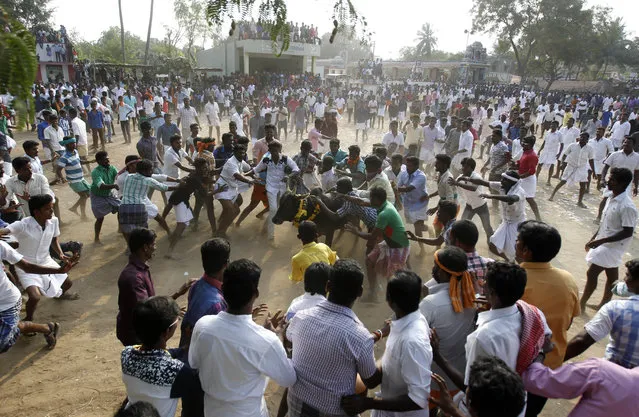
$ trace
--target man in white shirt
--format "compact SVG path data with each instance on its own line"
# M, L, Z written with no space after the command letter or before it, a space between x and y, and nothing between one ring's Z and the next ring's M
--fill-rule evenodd
M489 239L493 233L493 229L490 222L490 212L488 206L487 201L480 196L484 193L484 187L480 185L474 185L463 180L463 176L473 179L482 179L481 175L475 171L476 165L476 161L470 157L466 157L461 161L462 171L461 175L455 180L449 178L449 183L460 189L465 201L465 206L460 219L465 219L472 220L475 215L478 215L482 223L487 238Z
M550 185L551 178L553 177L554 166L557 165L557 170L559 173L559 157L563 152L562 134L557 130L559 125L555 120L549 125L551 126L550 131L547 131L543 143L539 150L539 163L536 175L538 177L542 170L548 168L548 172L547 185Z
M264 157L253 170L256 174L266 170L266 190L269 206L269 216L267 222L267 230L269 241L274 241L274 225L273 220L279 208L279 203L286 190L287 186L286 178L290 175L297 174L301 171L291 157L282 155L282 144L277 140L273 140L268 145L268 150L270 153L270 157Z
M29 157L18 157L13 159L12 164L16 174L10 178L5 182L5 186L8 193L6 197L6 201L11 201L16 196L20 204L19 208L22 213L23 217L31 216L29 208L29 201L30 197L36 195L47 194L55 198L55 196L50 187L47 178L43 175L32 172L32 165Z
M182 137L186 138L190 136L190 128L191 124L197 123L199 126L199 121L197 112L195 108L190 105L190 100L187 96L183 100L184 106L179 109L179 116L177 120L177 125L179 128L181 124Z
M429 417L429 405L432 353L430 345L430 328L419 309L422 281L418 275L410 271L397 271L387 283L386 300L396 317L391 322L385 350L381 360L381 394L375 397L365 397L358 395L343 397L341 406L348 415L354 415L367 410L374 410L371 417Z
M580 133L580 129L573 125L575 121L574 118L570 118L568 121L566 126L562 127L559 131L561 135L562 143L562 150L561 154L558 159L558 162L560 162L565 152L570 145L574 143L578 140ZM558 168L556 173L555 178L559 178L562 170L560 168L562 164L558 164Z
M252 261L245 259L240 259L229 264L224 272L223 278L224 298L229 308L217 315L204 316L198 320L193 330L189 352L189 363L193 369L198 370L204 394L204 414L208 417L268 417L269 413L263 395L270 378L283 387L291 387L296 381L296 374L292 362L287 355L279 336L284 318L277 315L271 320L270 314L263 327L253 321L252 314L254 302L259 296L260 267Z
M463 375L456 370L442 357L436 343L433 344L433 355L436 362L464 393L468 385L472 365L482 358L494 356L503 360L510 369L520 374L531 364L541 351L541 347L550 339L551 332L541 311L535 307L520 300L526 287L526 271L515 263L496 262L489 264L486 275L486 296L491 309L478 313L476 330L466 338L466 368ZM532 350L522 343L523 340L532 345ZM525 408L518 416L525 416ZM527 329L522 325L525 320Z
M58 124L58 116L52 114L49 117L49 126L44 131L44 140L42 141L46 159L52 159L55 154L61 155L64 150L64 147L58 143L64 139L64 132ZM52 163L53 170L56 175L56 180L60 181L62 178L58 175L54 165Z
M83 120L78 117L77 110L73 108L69 110L69 115L71 118L71 126L73 134L76 139L76 148L81 160L87 163L82 165L86 168L88 173L92 172L91 171L90 165L87 160L88 156L88 146L86 124Z
M60 233L58 220L53 214L53 197L48 194L32 196L29 200L29 206L32 216L17 221L0 230L0 236L11 234L17 239L20 245L18 251L30 263L52 268L60 268L50 255L50 250L54 250L61 260L65 262L72 261L63 253L58 240ZM37 273L32 273L16 268L16 272L22 286L29 296L26 307L25 321L32 321L37 306L42 296L67 300L75 300L79 298L78 294L69 292L73 284L66 273L41 274Z
M323 102L321 98L319 98L313 107L314 113L316 118L319 119L324 120L326 108L326 103Z
M614 152L614 148L611 141L607 138L604 137L605 128L599 127L596 131L596 136L590 139L588 143L594 149L594 162L595 172L589 171L587 188L585 192L589 193L591 177L594 177L598 183L600 180L604 162L610 154Z
M390 131L386 133L383 137L382 141L383 145L388 149L388 154L392 154L396 152L403 154L405 150L404 145L404 136L402 132L398 132L398 122L395 120L390 122Z
M22 301L21 292L8 277L3 268L0 272L0 319L3 325L0 334L0 354L8 351L16 342L20 334L39 333L44 335L48 349L52 349L56 346L59 323L51 322L43 324L20 320ZM65 273L70 270L72 263L68 263L63 267L44 267L27 262L21 254L4 242L0 242L0 259L24 271L37 274L50 274Z
M582 208L586 208L582 201L585 193L588 180L588 169L595 171L594 162L594 149L588 143L588 133L582 132L579 138L579 142L570 144L564 152L562 162L562 169L563 173L561 181L557 185L550 196L549 201L553 201L554 197L558 190L566 184L570 185L578 183L580 187L577 205Z
M209 137L212 137L213 126L214 128L215 126L217 134L216 138L219 140L221 133L220 129L221 125L219 113L219 105L215 101L213 96L209 96L208 101L204 108L205 114L207 118L207 122L209 127Z
M605 285L602 299L596 309L600 308L612 298L612 286L618 279L618 270L624 254L628 251L636 225L638 217L637 209L628 193L628 188L633 176L632 172L625 168L613 168L607 186L612 193L607 200L599 229L586 245L589 250L586 256L586 261L590 265L587 272L587 282L580 301L583 312L585 311L587 302L597 287L597 280L602 271L605 271L607 280Z
M236 216L240 213L240 207L242 203L242 198L241 193L249 189L253 185L254 180L247 176L251 170L247 162L243 161L246 155L246 147L243 145L235 145L233 151L233 156L226 161L222 169L218 182L218 186L226 186L227 189L216 194L216 197L222 206L223 210L219 222L217 232L219 237L226 237L226 232Z
M630 134L631 125L628 121L628 114L623 113L620 120L616 121L612 127L609 136L614 146L615 150L619 150L625 137Z
M435 163L435 155L441 153L443 146L443 142L445 135L444 129L436 126L437 119L435 117L431 117L428 125L424 127L424 140L422 143L419 156L420 160L424 163L426 170L430 171L430 167Z
M455 177L459 175L462 170L461 161L467 157L471 157L473 146L473 142L474 138L470 130L470 122L467 120L463 120L461 123L461 132L458 149L454 152L451 164L451 171Z

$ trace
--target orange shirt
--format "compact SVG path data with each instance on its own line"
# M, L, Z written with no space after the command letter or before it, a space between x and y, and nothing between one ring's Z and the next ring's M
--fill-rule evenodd
M579 292L578 287L573 275L564 270L553 267L550 263L534 262L524 262L519 265L527 271L527 285L522 300L537 307L544 313L547 323L553 334L552 339L555 345L554 349L546 355L545 365L554 370L563 364L567 343L567 331L571 324L574 317L580 315Z

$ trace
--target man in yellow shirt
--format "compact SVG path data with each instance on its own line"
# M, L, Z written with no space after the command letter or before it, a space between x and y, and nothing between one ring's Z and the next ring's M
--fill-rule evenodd
M332 266L338 258L335 251L325 244L317 242L318 236L317 227L315 223L311 221L302 221L298 228L298 237L302 242L302 248L298 253L294 255L291 261L292 271L289 279L295 282L299 282L303 280L306 269L312 264L316 262L322 262Z
M544 364L554 370L563 364L567 344L567 332L572 323L573 318L580 314L579 293L578 287L573 275L564 270L553 267L550 262L558 253L561 247L561 237L557 229L545 223L531 220L524 222L519 226L516 244L516 258L527 272L527 283L522 300L537 307L544 313L548 325L552 332L553 350L547 354ZM542 410L546 402L546 398L528 393L527 416L537 416Z

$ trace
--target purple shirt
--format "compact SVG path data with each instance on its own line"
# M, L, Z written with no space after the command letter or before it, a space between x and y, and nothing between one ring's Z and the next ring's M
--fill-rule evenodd
M119 340L126 346L139 343L134 331L132 321L134 308L138 302L155 295L155 291L154 286L148 265L133 255L131 255L128 263L121 273L118 282L119 295L118 296L118 304L119 310L117 318L116 330L116 334Z
M525 387L527 391L537 395L552 398L572 399L582 396L575 408L569 413L567 417L607 417L612 416L639 417L639 396L635 390L639 382L639 367L632 369L627 369L601 358L593 358L580 362L565 364L559 368L552 370L539 363L534 363L526 370L522 376Z

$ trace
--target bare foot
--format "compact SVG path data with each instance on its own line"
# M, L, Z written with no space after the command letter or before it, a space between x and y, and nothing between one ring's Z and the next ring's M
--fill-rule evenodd
M586 209L588 207L582 202L578 202L577 205L578 207Z
M552 202L554 199L554 197L552 196L547 200Z
M53 349L56 345L57 341L57 337L59 330L60 326L59 323L55 322L51 322L47 324L50 330L50 332L49 333L44 335L44 337L47 343L47 347L49 350Z
M94 240L93 244L96 245L103 245L103 244L99 239L95 239L97 240Z
M79 208L72 209L74 208L69 208L69 211L73 213L77 216L79 216L78 209Z
M59 297L58 298L59 300L72 301L77 300L81 297L80 296L77 292L65 292Z

